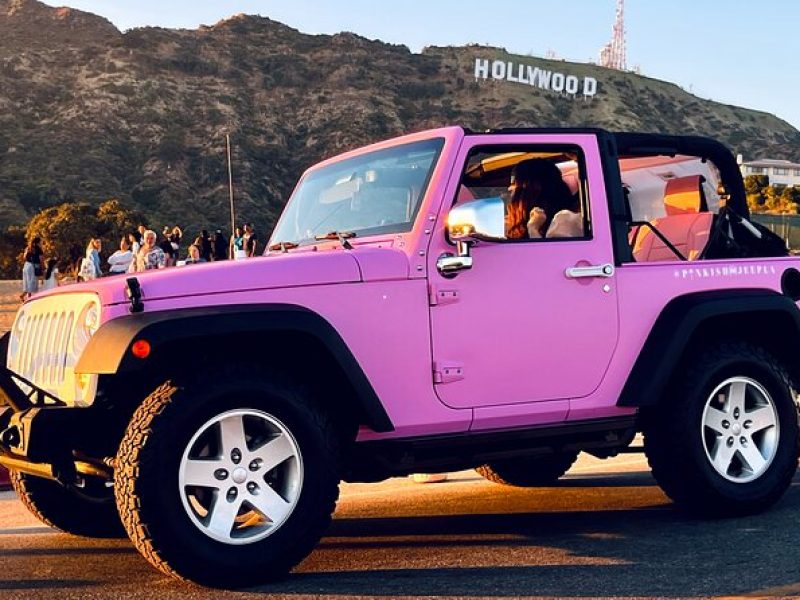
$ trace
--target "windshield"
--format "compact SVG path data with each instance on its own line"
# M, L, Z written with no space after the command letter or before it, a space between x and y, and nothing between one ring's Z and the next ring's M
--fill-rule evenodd
M444 139L433 139L376 151L329 165L311 172L302 179L291 198L270 240L271 245L282 243L308 244L318 239L337 239L343 236L350 238L370 235L410 231L443 144Z

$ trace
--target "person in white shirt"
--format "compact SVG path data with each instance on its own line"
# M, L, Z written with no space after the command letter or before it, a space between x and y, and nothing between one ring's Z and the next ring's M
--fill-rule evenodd
M51 257L47 262L47 267L44 275L44 279L40 290L45 290L52 289L58 286L58 276L59 272L56 266L57 264L57 259Z
M123 237L120 242L120 249L113 253L107 260L110 266L109 273L110 275L126 273L128 271L134 256L127 239Z
M567 209L562 209L554 215L552 220L546 231L545 238L578 238L583 237L583 221L580 214ZM541 207L534 207L531 212L527 226L530 239L541 238L541 229L546 220L546 213Z
M508 189L509 195L506 205L506 235L507 239L579 238L584 236L582 215L577 201L564 181L560 170L556 164L546 159L536 158L522 161L513 168Z

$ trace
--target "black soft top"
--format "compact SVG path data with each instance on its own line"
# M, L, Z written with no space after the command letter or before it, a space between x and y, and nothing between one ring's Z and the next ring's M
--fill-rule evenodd
M720 172L721 180L730 199L728 204L738 215L749 218L749 213L742 176L732 152L722 143L711 138L700 136L684 136L637 132L610 132L601 128L563 128L506 128L476 132L465 130L466 135L501 134L560 134L589 134L597 136L601 142L601 152L621 158L631 157L688 155L711 161ZM604 145L611 142L613 148Z

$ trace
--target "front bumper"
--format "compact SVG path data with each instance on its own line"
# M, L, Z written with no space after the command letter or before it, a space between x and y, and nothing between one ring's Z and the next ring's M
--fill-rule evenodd
M4 366L0 366L0 465L10 470L59 481L65 484L77 484L82 476L100 477L109 481L112 477L112 468L101 460L88 459L75 450L87 432L93 428L97 410L69 407L61 400Z

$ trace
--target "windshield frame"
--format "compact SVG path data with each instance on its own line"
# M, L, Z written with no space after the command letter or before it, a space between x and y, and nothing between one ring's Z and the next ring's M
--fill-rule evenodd
M344 232L352 242L379 236L385 237L412 232L416 224L421 210L448 140L445 136L437 135L427 138L414 140L368 150L354 154L348 153L342 156L341 160L329 159L310 168L301 177L284 207L270 237L267 248L280 243L294 243L300 248L338 241L334 238L326 240L313 237L300 239L278 239L277 235L285 221L289 217L294 202L298 201L298 194L310 177L328 169L335 169L348 161L368 161L369 157L390 151L396 151L408 147L419 146L433 142L437 143L426 174L414 203L413 211L407 221ZM323 233L339 233L336 231L327 231Z

